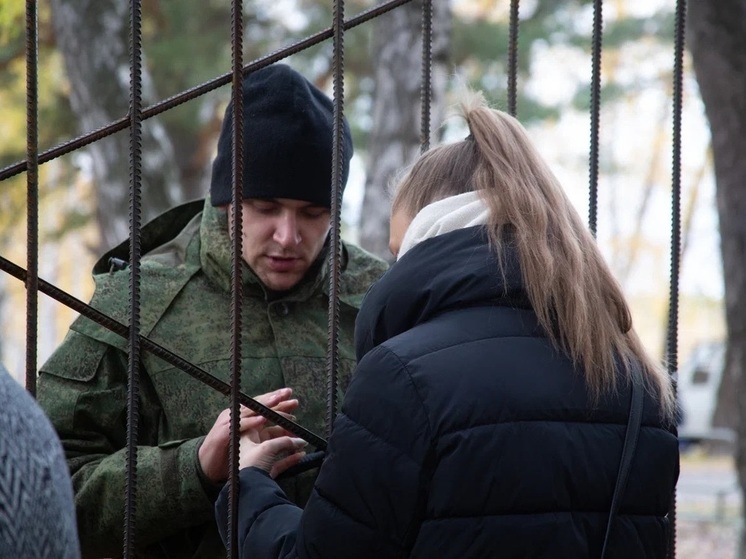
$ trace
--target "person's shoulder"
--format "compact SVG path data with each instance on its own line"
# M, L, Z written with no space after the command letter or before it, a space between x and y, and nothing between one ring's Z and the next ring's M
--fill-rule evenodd
M75 527L75 512L72 487L61 444L55 431L45 412L24 387L0 367L0 432L14 435L0 439L0 461L3 466L0 478L0 506L3 510L2 527L0 531L0 557L78 557L79 542Z
M387 271L389 264L380 258L353 244L345 243L346 263L342 276L342 282L340 288L340 298L345 303L359 309L363 299L369 288L374 283Z
M164 254L169 248L171 252L184 252L186 245L197 232L199 227L204 200L195 200L172 208L157 216L143 226L141 230L140 246L143 262L148 260L159 261L175 265L175 257L164 258ZM130 256L130 240L128 239L110 249L100 257L94 266L93 271L94 276L101 276L126 267Z
M389 267L387 262L362 248L354 244L346 243L344 245L347 255L347 263L344 272L345 279L353 287L357 281L363 286L366 291L370 284L380 278Z
M141 334L147 335L184 287L199 270L198 265L187 265L173 266L165 264L156 259L143 259L140 268L140 308ZM128 324L130 311L131 275L130 271L128 267L116 271L94 274L95 288L90 304L94 309L123 324ZM82 316L73 324L72 329L89 337L116 347L126 347L126 340L86 317Z
M34 468L46 465L52 460L63 458L59 441L52 425L37 401L31 396L25 388L3 368L0 372L0 432L12 432L15 436L7 440L8 444L0 446L0 454L3 454L3 464L9 467L26 468L25 474L39 474L39 470L35 472L29 471L29 459L37 458ZM37 484L40 480L36 479L31 485ZM14 461L14 465L9 464L7 460Z

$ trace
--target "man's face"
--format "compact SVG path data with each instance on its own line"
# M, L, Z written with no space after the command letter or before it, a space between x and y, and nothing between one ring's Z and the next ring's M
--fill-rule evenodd
M322 250L330 227L330 210L304 201L288 199L247 199L243 201L242 222L242 256L264 285L271 291L286 291L297 285ZM230 227L232 214L229 206L228 213Z

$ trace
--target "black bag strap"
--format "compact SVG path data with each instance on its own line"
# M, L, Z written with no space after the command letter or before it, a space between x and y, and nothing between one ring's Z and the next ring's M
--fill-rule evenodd
M612 527L627 480L634 456L641 424L644 399L644 391L642 375L638 365L632 365L632 386L629 415L617 479L614 491L601 555L601 559L605 558L609 539Z

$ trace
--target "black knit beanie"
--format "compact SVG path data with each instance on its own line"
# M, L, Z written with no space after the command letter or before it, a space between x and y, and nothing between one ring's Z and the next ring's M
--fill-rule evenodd
M283 64L275 64L247 75L243 81L244 132L244 149L243 198L285 198L306 201L327 208L331 207L333 119L333 103L328 97L296 71ZM216 158L213 163L211 186L211 202L213 206L230 204L232 187L231 152L233 115L230 103L227 108L218 142ZM348 123L344 120L342 187L346 184L353 147Z

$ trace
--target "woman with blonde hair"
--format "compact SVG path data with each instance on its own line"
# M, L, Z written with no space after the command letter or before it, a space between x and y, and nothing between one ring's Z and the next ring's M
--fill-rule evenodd
M262 442L258 429L242 439L240 483L239 536L244 557L613 558L665 558L670 531L668 514L678 474L678 448L673 419L674 401L669 376L645 351L635 332L625 298L585 225L517 120L474 97L462 109L471 134L464 140L432 149L418 159L399 183L392 206L390 246L398 261L369 291L356 322L357 368L331 436L327 456L305 512L290 503L271 478L302 453L297 440L282 436ZM216 507L225 526L225 490Z

